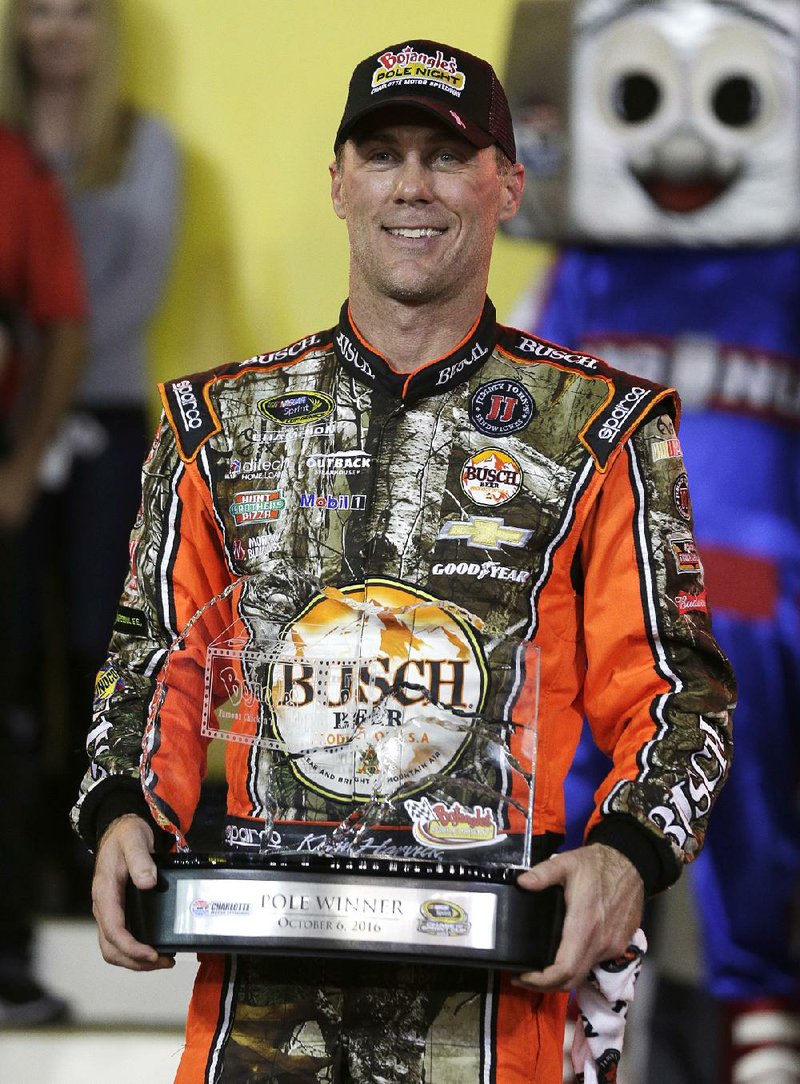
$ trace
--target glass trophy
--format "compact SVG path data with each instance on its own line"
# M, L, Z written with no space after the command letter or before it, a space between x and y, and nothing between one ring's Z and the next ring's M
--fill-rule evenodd
M533 825L539 669L538 648L487 634L470 612L388 580L319 590L300 612L288 618L272 583L256 576L241 578L199 611L172 645L156 684L144 739L140 779L154 818L175 840L172 852L158 857L159 883L150 891L128 890L128 924L136 937L168 953L180 950L354 956L524 969L543 967L555 957L564 910L560 888L532 894L516 886L517 875L538 860ZM524 679L525 703L516 694Z

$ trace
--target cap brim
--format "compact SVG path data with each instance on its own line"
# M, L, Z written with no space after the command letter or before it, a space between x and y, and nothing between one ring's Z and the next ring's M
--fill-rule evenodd
M449 109L445 103L440 104L412 95L394 94L391 98L376 102L361 110L341 124L335 139L334 148L338 147L352 135L353 131L365 118L378 112L399 106L411 106L434 116L448 127L479 149L489 147L496 142L493 136L474 125L454 109Z

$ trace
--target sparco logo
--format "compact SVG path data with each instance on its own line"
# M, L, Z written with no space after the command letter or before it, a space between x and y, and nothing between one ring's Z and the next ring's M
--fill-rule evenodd
M199 411L198 402L189 380L182 380L172 386L176 401L185 429L190 431L202 427L202 420Z
M574 353L557 348L547 343L538 340L522 337L518 344L519 351L532 354L538 357L549 358L557 361L562 360L589 370L595 370L599 363L597 358L579 353Z
M622 399L615 406L611 412L603 421L598 433L599 438L607 442L614 441L622 429L626 420L631 414L639 403L651 394L648 389L636 386L630 389Z

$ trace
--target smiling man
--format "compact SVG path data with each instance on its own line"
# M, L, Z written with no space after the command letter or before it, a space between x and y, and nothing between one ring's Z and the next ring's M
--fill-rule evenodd
M414 38L367 58L354 71L331 166L333 210L347 225L351 252L349 294L336 325L273 352L163 386L164 417L145 471L142 511L132 537L133 563L96 700L89 749L93 762L75 810L76 827L97 853L94 898L103 954L109 962L143 971L171 965L125 929L122 899L128 877L144 890L156 882L152 851L188 832L205 766L202 742L177 741L156 716L142 743L158 667L174 637L209 600L240 580L240 612L297 639L314 626L341 637L355 597L394 615L393 634L381 638L387 697L398 717L423 698L430 713L480 711L481 718L525 725L537 697L532 654L542 655L532 868L518 879L525 891L563 885L567 915L554 963L516 977L478 967L397 965L381 962L210 955L201 960L178 1081L289 1081L451 1084L560 1081L566 994L598 963L627 951L646 895L667 888L701 847L709 810L728 773L733 676L711 633L671 390L610 370L602 361L500 326L486 291L495 230L516 212L524 188L506 97L489 63L448 45ZM257 750L228 764L228 848L246 847L266 823L285 849L299 829L324 842L353 811L355 780L340 778L318 750L302 747L280 775L282 753ZM612 761L582 848L556 855L564 825L562 788L585 714ZM462 811L489 828L486 850L504 838L503 802ZM414 748L413 806L422 810L435 751ZM442 860L448 850L414 823L423 858ZM409 617L420 610L437 615L434 648ZM612 1043L594 1053L599 1072L612 1071L620 1054ZM472 738L450 729L447 739L458 758Z

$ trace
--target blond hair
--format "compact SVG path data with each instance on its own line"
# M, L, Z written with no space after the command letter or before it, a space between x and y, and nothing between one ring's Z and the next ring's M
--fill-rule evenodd
M96 62L87 84L80 114L77 137L75 183L78 188L98 187L114 183L119 179L131 138L133 111L123 103L121 92L121 58L119 21L116 0L91 0L97 27ZM9 126L30 136L33 83L21 39L21 28L27 0L8 0L0 44L0 119Z

